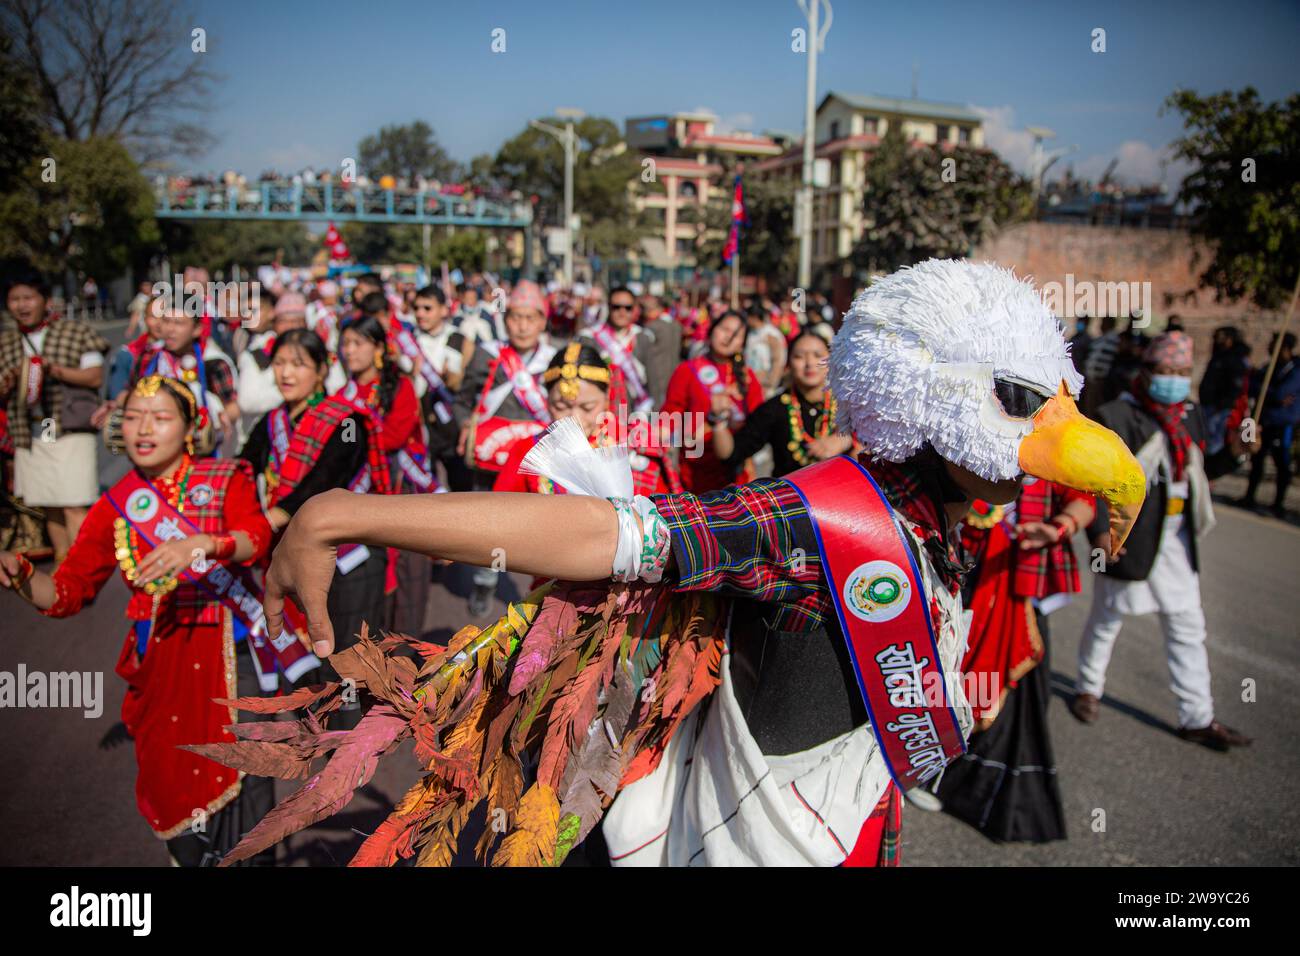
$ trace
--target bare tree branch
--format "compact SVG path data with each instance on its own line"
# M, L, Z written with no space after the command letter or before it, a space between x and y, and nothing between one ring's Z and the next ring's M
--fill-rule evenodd
M13 56L29 71L41 96L45 123L58 135L76 142L100 135L121 138L141 159L200 152L211 136L192 120L205 106L215 75L207 66L207 54L192 52L191 37L194 19L164 0L68 0L54 5L45 0L0 0L0 27L14 39Z

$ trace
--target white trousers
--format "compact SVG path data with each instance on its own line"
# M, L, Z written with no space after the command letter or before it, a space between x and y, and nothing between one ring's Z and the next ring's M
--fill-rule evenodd
M1206 628L1199 590L1199 578L1191 566L1189 533L1181 515L1166 517L1160 548L1151 572L1144 582L1115 581L1104 574L1095 575L1092 605L1079 648L1077 691L1101 697L1112 650L1122 627L1124 614L1159 613L1170 676L1170 687L1177 699L1179 727L1201 728L1211 723L1214 717L1206 641Z

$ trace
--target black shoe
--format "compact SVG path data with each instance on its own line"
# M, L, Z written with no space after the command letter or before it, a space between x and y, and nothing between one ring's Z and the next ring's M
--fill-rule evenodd
M1232 747L1249 746L1253 740L1215 720L1205 727L1193 729L1184 727L1178 730L1179 738L1199 744L1220 752L1226 752Z

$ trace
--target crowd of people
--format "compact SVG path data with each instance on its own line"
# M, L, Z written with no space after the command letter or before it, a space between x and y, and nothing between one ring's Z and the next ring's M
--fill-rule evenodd
M9 510L0 581L50 617L78 614L118 569L130 589L129 630L117 668L130 687L122 716L136 743L139 811L181 865L219 861L272 805L270 784L177 746L232 741L233 710L215 702L338 678L303 617L290 612L285 637L269 633L259 607L270 551L308 501L335 488L377 497L475 491L565 495L566 487L524 463L552 423L572 418L591 448L626 444L635 495L655 501L669 522L678 583L777 603L761 645L735 648L740 696L763 754L791 754L852 730L867 719L840 651L799 661L782 634L826 626L826 611L802 570L790 571L789 551L814 539L776 528L800 501L779 482L821 462L861 457L896 513L906 516L913 556L926 555L926 587L974 610L968 638L954 644L962 671L994 675L997 694L971 703L970 746L943 772L907 794L922 809L944 808L997 840L1060 840L1066 834L1047 724L1048 617L1081 587L1072 544L1079 535L1113 557L1094 587L1072 712L1084 723L1097 720L1107 663L1124 614L1161 613L1181 736L1221 751L1250 741L1214 717L1198 580L1198 542L1214 523L1207 484L1260 385L1236 329L1220 329L1197 405L1191 401L1192 340L1175 325L1152 338L1103 320L1100 337L1076 330L1072 369L1040 385L994 380L995 408L1015 422L1031 422L1078 375L1084 407L1126 445L1145 473L1148 499L1126 544L1117 538L1117 506L1091 489L1050 478L1009 491L938 468L941 458L981 469L931 436L901 466L888 463L867 427L839 408L829 380L836 333L829 304L744 296L735 309L723 301L659 296L641 288L506 282L485 273L422 287L368 273L346 280L273 273L250 308L232 285L214 297L204 269L185 269L185 287L205 294L202 309L176 308L177 297L140 293L127 342L115 350L91 326L52 315L49 286L32 274L9 283L5 303L13 322L0 331L0 395ZM325 611L340 651L364 630L424 635L429 594L440 559L386 543L338 547ZM1253 501L1269 455L1277 468L1277 510L1284 504L1300 380L1288 334L1269 390L1247 498ZM853 864L895 862L901 790L883 783L842 856ZM826 696L802 729L790 723L788 695L821 679L846 693ZM475 620L490 612L502 571L482 560L467 607ZM96 436L132 464L125 478L101 491ZM331 714L331 729L353 729L372 701L363 692ZM195 807L212 819L194 828Z

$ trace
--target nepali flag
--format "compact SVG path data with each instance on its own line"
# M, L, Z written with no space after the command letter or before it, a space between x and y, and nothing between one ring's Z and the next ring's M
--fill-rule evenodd
M351 258L350 250L334 224L330 221L325 236L325 244L329 251L329 257L331 261L341 262Z
M744 205L742 178L739 174L735 178L735 182L731 218L731 224L727 241L723 251L723 263L728 266L739 253L740 229L750 225Z

